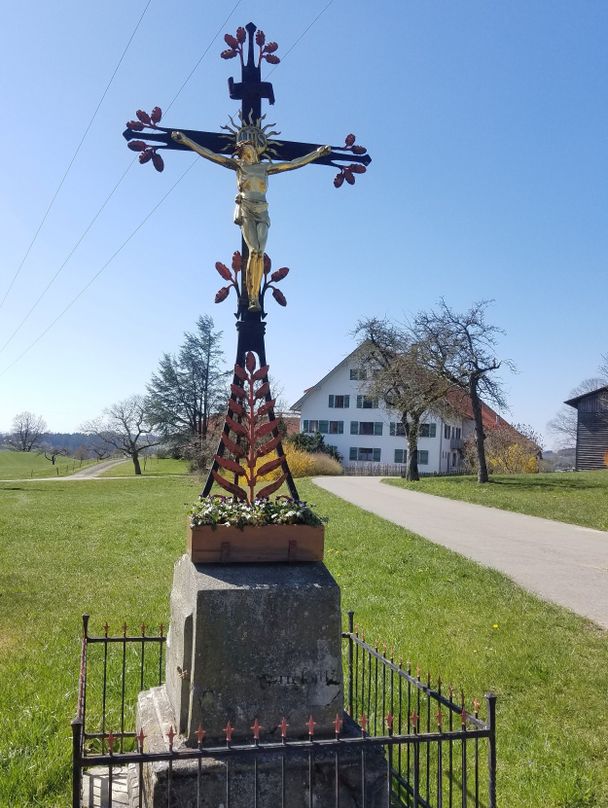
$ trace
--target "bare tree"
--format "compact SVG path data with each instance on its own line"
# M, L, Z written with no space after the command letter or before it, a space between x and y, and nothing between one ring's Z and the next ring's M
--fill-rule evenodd
M599 367L599 371L602 382L603 385L608 384L608 352L603 354L601 358L601 362Z
M577 411L571 406L564 404L558 411L553 419L547 423L548 430L553 434L558 444L562 448L570 448L576 446L577 438ZM607 383L607 378L594 377L583 380L579 385L570 391L568 398L572 398L598 389Z
M450 409L446 396L453 384L444 377L428 369L420 359L424 354L423 347L408 330L391 323L385 319L367 318L357 324L355 334L361 339L360 356L370 372L364 386L367 394L385 402L387 407L399 414L408 445L408 459L406 476L408 480L419 480L417 447L421 418L430 409L443 412Z
M141 452L161 443L161 439L153 435L151 423L146 407L146 399L138 394L117 403L106 409L101 417L89 422L83 426L83 430L87 433L95 436L100 442L130 458L134 465L135 475L141 475L141 468L139 458Z
M489 478L484 445L485 437L482 416L482 398L502 409L507 408L503 386L494 374L502 366L514 371L514 365L508 360L499 360L495 353L498 335L505 333L502 329L487 322L485 312L492 301L484 300L476 302L464 313L455 312L442 297L437 311L423 312L417 315L412 326L412 332L424 347L424 363L428 370L440 375L467 394L470 399L475 427L475 436L478 466L478 483L487 483Z
M58 457L62 456L66 456L69 454L67 449L63 447L59 447L48 443L42 443L39 453L52 463L53 467L55 465Z
M13 421L13 431L8 437L7 441L10 446L18 451L27 452L31 452L33 448L40 444L43 435L47 428L47 426L43 418L28 411L24 411L16 415Z

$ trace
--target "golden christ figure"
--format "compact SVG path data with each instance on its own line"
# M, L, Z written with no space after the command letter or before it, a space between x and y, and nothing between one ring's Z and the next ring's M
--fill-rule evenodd
M246 271L246 283L248 299L248 307L250 311L260 311L259 295L263 275L264 257L270 221L266 196L269 175L292 170L302 167L330 153L331 149L330 145L319 147L314 151L290 161L280 162L261 162L260 158L265 150L265 146L260 146L252 139L237 140L233 158L220 154L199 145L179 131L172 131L171 136L175 141L188 147L204 158L236 172L238 192L235 201L234 222L240 227L243 238L248 248L249 256Z

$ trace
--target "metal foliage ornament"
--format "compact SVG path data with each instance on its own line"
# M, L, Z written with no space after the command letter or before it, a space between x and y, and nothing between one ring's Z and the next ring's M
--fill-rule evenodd
M128 148L139 153L139 162L142 164L151 161L154 167L158 172L162 172L164 168L164 162L160 154L158 154L157 147L151 146L143 141L137 140L133 140L128 143ZM155 106L150 114L142 110L136 110L136 116L137 120L128 121L126 125L128 129L136 131L142 131L147 128L154 129L159 129L158 124L162 117L162 111L160 107Z
M240 251L235 251L232 257L231 268L221 262L216 262L215 267L217 271L224 280L228 281L227 285L220 288L215 295L214 303L221 303L229 296L230 292L234 287L238 298L239 292L239 276L242 266L242 257ZM275 286L287 276L290 270L287 266L271 272L272 265L270 257L265 253L263 274L264 280L260 292L260 299L263 307L265 293L270 289L275 302L284 307L288 304L283 292Z
M277 430L280 421L273 417L275 400L269 398L268 365L256 369L257 362L254 353L248 352L245 359L245 368L235 365L235 373L241 384L232 384L226 421L229 432L224 432L221 441L231 457L216 454L214 459L222 471L234 474L234 483L215 470L211 470L215 482L238 499L253 503L255 499L265 498L280 488L287 478L287 462L284 456L278 456L259 465L259 461L274 452L280 444L281 440ZM277 479L256 492L257 483L264 475L279 469L280 473Z

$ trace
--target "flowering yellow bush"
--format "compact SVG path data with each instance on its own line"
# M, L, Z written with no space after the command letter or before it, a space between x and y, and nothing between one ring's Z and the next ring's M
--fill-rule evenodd
M299 450L286 443L284 447L289 466L293 477L322 476L328 476L339 475L343 473L342 466L335 459L324 453L320 452L310 453Z

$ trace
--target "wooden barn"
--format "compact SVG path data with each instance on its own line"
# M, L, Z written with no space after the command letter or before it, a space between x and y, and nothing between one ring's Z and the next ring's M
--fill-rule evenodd
M577 436L575 470L585 470L604 469L608 468L608 385L581 395L564 402L577 409Z

